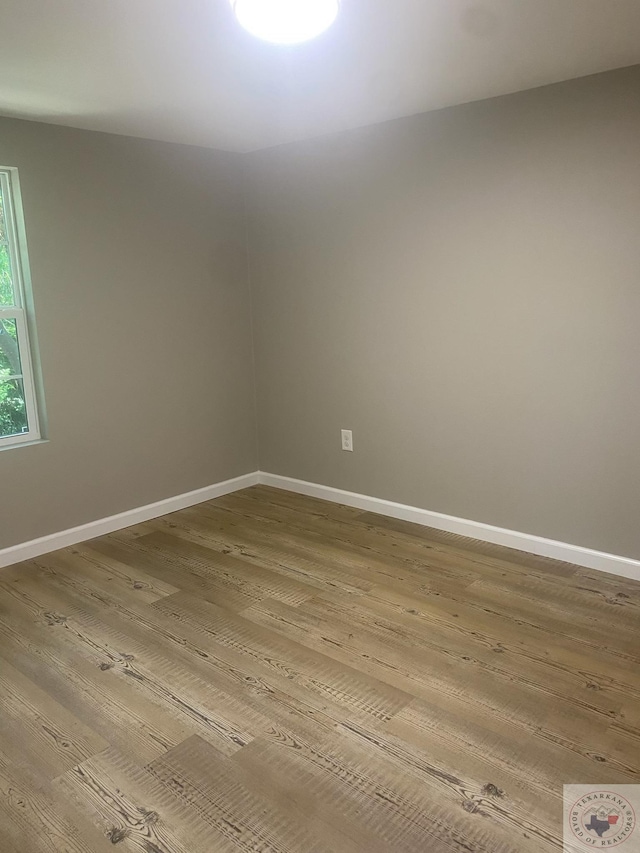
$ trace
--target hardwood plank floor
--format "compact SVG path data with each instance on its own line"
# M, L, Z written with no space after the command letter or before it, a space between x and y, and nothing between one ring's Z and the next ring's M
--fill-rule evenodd
M0 571L0 850L96 853L115 847L131 853L208 853L244 851L279 853L550 853L561 849L562 784L640 784L640 584L263 486L258 486Z

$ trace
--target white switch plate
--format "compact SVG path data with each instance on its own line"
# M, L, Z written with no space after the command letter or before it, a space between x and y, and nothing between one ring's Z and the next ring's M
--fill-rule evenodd
M353 451L353 439L351 430L341 429L342 447L342 451Z

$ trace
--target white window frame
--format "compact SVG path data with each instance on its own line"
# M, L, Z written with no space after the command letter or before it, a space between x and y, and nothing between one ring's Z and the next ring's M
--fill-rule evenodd
M15 167L0 166L0 183L4 204L5 224L15 305L9 306L0 306L0 319L15 320L20 348L20 358L21 374L2 379L22 379L27 418L29 428L27 432L0 438L0 450L40 440L42 436L38 408L38 398L33 365L34 363L30 331L33 323L33 315L30 298L30 280L25 231L17 171Z

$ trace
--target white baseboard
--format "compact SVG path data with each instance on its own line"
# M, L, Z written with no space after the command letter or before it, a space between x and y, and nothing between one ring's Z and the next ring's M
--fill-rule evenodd
M456 534L577 565L583 567L640 581L640 561L540 537L451 516L356 493L278 475L259 472L259 483L266 485L346 505Z
M264 472L253 472L238 477L33 540L0 550L0 568L39 556L72 545L249 487L258 483L342 504L464 536L627 578L640 581L640 561L486 524L459 518L340 489Z
M114 515L0 550L0 568L34 558L44 554L131 526L254 485L258 484L258 471L241 476Z

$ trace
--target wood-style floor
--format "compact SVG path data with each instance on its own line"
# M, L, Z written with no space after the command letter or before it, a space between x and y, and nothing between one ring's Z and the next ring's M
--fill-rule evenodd
M91 853L116 849L125 853L210 853L244 851L279 853L450 853L543 853L561 850L562 783L640 783L640 584L272 489L257 487L0 571L0 850L4 853Z

